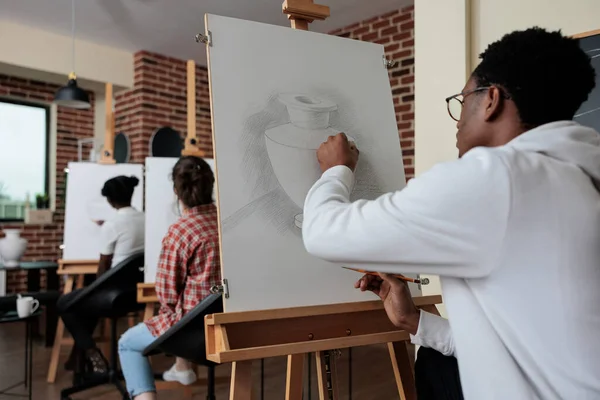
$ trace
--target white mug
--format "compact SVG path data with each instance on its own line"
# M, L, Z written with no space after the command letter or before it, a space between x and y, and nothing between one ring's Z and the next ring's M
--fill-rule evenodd
M19 297L17 300L17 311L19 318L24 318L29 316L35 312L39 306L39 301L31 297Z

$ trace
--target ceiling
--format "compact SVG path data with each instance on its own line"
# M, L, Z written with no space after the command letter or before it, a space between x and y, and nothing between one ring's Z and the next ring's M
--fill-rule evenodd
M208 13L285 26L290 26L287 17L281 13L282 0L75 0L76 22L76 38L129 51L147 50L182 59L193 59L202 64L206 64L205 51L199 48L194 39L195 33L204 32L204 14ZM0 18L17 23L60 34L71 35L71 0L0 0ZM315 0L319 4L328 5L331 9L331 17L325 21L318 21L311 24L311 30L319 32L328 32L338 28L412 4L414 0Z

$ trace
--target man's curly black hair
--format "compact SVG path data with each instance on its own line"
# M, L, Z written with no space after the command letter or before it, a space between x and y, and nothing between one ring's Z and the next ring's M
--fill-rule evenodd
M522 123L526 126L537 126L547 123L562 120L571 120L583 102L587 100L589 94L595 86L595 73L589 57L579 46L577 40L563 36L561 31L549 32L537 26L523 31L516 31L506 35L489 46L480 56L482 61L472 74L478 86L498 85L515 102Z

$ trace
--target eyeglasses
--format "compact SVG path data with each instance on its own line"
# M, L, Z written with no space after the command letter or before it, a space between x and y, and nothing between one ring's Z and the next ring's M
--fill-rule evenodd
M506 90L496 85L492 85L490 86L478 87L469 91L456 94L445 99L447 103L447 109L449 114L452 119L458 122L460 119L462 111L464 104L464 99L469 95L481 91L490 89L492 87L496 87L499 91L501 95L504 99L511 100L511 95L506 92ZM457 98L462 95L462 100Z
M458 122L460 119L461 114L464 103L464 99L469 95L481 91L486 90L490 88L490 85L485 87L480 87L470 90L466 92L462 92L449 97L445 99L447 105L447 109L449 114L452 119ZM462 96L462 100L457 97Z

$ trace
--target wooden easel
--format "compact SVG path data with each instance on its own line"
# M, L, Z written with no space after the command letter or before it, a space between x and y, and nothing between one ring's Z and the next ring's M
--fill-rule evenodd
M337 399L336 385L333 381L336 377L326 359L331 358L331 350L377 344L387 343L399 395L402 400L416 400L413 369L414 361L414 346L409 342L409 333L398 329L390 322L380 301L243 312L211 314L205 317L207 358L216 363L233 362L231 381L230 400L251 400L253 396L251 371L253 360L287 355L286 400L301 400L303 396L303 372L305 354L316 353L319 394L321 400ZM316 4L311 0L285 0L282 6L284 14L288 15L293 29L308 30L309 23L315 20L323 20L330 16L329 7ZM421 309L439 315L435 305L442 302L441 296L415 297L415 304Z
M84 278L85 275L96 274L98 268L99 260L58 260L59 267L57 273L58 275L66 275L67 279L63 291L63 295L71 292L77 278L76 289L83 288ZM115 129L114 120L114 113L112 105L113 99L113 87L111 83L105 83L105 118L106 124L105 131L104 146L99 164L115 164L114 153L114 135ZM60 356L61 347L64 345L73 345L73 340L69 338L64 338L64 324L60 318L57 325L54 343L48 370L47 379L47 383L54 383L56 378Z
M205 317L207 358L216 363L233 362L230 400L250 400L252 395L251 369L253 360L281 356L288 356L286 387L286 400L301 400L304 357L308 353L316 353L319 392L321 400L336 399L336 393L327 388L324 355L328 350L387 343L400 399L416 399L413 370L413 356L408 332L398 329L389 321L381 301L366 302L255 311L212 314ZM414 297L416 307L439 316L436 305L442 302L441 295Z
M206 156L205 152L199 149L198 144L198 140L196 136L196 63L192 60L188 60L187 63L187 133L184 148L181 154L183 156L194 156L202 158Z
M74 286L78 289L83 287L84 281L84 276L90 274L96 274L98 268L99 260L59 260L57 274L60 275L66 275L67 277L63 290L63 295L69 293L73 290ZM73 340L69 338L64 338L64 325L62 319L59 319L56 330L54 344L52 350L47 376L47 383L54 383L56 378L60 358L61 346L66 345L73 346Z
M113 87L111 83L105 83L105 133L104 144L101 158L99 161L100 164L115 164L116 162L114 158L114 148L115 126L115 118L112 104L113 98Z

